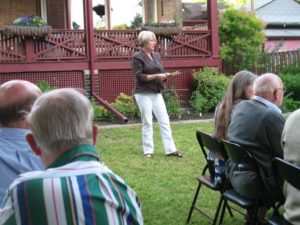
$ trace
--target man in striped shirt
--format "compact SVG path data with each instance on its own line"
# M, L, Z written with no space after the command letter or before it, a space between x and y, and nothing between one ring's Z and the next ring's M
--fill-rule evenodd
M93 124L93 109L88 99L76 90L67 88L54 90L44 94L36 100L29 117L29 122L33 133L27 135L27 140L33 151L40 157L47 169L43 171L36 171L23 174L12 183L0 209L0 224L7 225L17 224L28 225L67 225L72 224L119 225L138 225L143 224L143 220L139 201L134 191L121 179L100 162L94 146L97 134L97 129Z

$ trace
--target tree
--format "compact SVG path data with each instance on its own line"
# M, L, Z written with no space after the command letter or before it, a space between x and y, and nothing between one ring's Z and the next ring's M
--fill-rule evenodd
M258 18L251 12L239 11L232 8L228 8L220 17L219 27L220 43L220 54L222 59L228 64L232 65L232 72L236 72L242 69L251 69L253 64L259 56L261 52L262 46L264 42L264 30L263 32L264 25L262 21Z
M130 28L133 29L141 28L142 24L143 24L142 17L141 15L137 13L133 19L133 21L131 23Z

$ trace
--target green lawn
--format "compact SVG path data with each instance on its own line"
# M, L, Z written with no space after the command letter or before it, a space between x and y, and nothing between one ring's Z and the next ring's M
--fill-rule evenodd
M184 158L176 158L164 156L158 125L155 124L154 129L155 149L154 158L150 159L144 158L141 144L141 125L118 127L120 128L100 128L99 140L97 146L102 161L111 169L120 176L137 192L142 204L142 209L145 225L179 225L185 223L195 190L197 183L196 179L205 164L195 136L196 129L211 133L214 125L210 122L198 122L196 123L190 123L172 124L173 135L178 149L184 153ZM201 204L209 213L213 214L219 197L217 193L209 191L204 187L201 192ZM206 218L198 212L194 211L190 224L194 225L197 224L202 225L211 224L211 221ZM237 215L232 219L227 215L225 219L226 224L236 225L243 224L242 216Z

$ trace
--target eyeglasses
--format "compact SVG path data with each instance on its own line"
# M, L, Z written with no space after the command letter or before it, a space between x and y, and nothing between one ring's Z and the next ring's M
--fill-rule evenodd
M276 88L276 90L279 89L283 91L284 94L286 91L286 87L282 87L280 88Z

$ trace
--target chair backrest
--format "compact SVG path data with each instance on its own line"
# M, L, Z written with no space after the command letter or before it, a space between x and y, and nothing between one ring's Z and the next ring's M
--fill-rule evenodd
M284 180L286 181L297 189L300 190L300 178L299 180L300 174L300 167L291 163L280 158L277 157L272 160L272 165L274 172Z
M200 131L196 131L196 134L198 142L205 157L207 158L207 150L209 150L225 159L227 158L222 142L217 138L212 135Z
M221 141L215 137L211 135L200 131L196 131L196 136L200 147L207 163L207 165L209 172L211 176L214 176L215 173L214 168L214 162L209 160L208 159L208 151L210 151L214 153L216 155L223 158L223 159L227 159L227 156L224 149L223 145ZM202 173L205 173L205 169L204 172Z
M247 151L241 146L235 143L230 142L225 140L221 140L223 144L229 159L233 162L239 164L243 164L254 167L253 168L253 169L257 169L256 163L251 154Z

